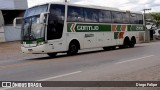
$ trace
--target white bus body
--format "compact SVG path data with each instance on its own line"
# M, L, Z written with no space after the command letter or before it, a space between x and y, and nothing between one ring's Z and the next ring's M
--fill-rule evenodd
M140 13L134 13L126 11L121 11L117 9L114 9L103 7L86 6L74 5L66 3L48 3L50 4L46 4L37 6L27 9L25 14L23 18L22 33L22 46L21 48L23 53L46 53L51 56L55 56L56 54L57 53L62 52L66 52L70 55L76 54L79 50L91 48L97 48L102 47L105 49L112 48L112 49L116 47L114 46L124 47L122 48L129 47L133 47L137 43L143 42L144 40L144 36L143 15ZM15 25L16 21L15 20L14 25Z

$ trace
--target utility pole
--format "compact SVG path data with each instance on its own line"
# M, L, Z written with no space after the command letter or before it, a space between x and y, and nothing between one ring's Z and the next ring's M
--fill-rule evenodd
M145 42L149 43L150 41L150 32L151 31L147 30L146 25L146 14L145 16L146 11L152 10L150 9L143 9L144 13L144 20L145 32Z

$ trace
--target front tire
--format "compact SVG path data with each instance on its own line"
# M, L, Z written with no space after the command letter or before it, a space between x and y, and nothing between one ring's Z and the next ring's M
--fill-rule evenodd
M73 42L71 43L70 43L68 52L66 53L69 55L76 55L77 54L79 49L77 44Z

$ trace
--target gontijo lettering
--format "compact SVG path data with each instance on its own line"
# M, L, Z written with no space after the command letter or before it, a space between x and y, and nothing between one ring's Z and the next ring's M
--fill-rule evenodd
M77 30L89 30L98 31L99 30L99 26L84 26L78 25L77 28Z
M137 25L136 30L143 30L143 26L138 26Z

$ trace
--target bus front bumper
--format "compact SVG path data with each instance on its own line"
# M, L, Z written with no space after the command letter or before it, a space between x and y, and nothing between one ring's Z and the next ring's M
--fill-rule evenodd
M21 49L23 53L34 54L41 54L49 52L50 52L52 51L48 51L47 46L46 44L42 45L33 47L26 47L22 46Z

